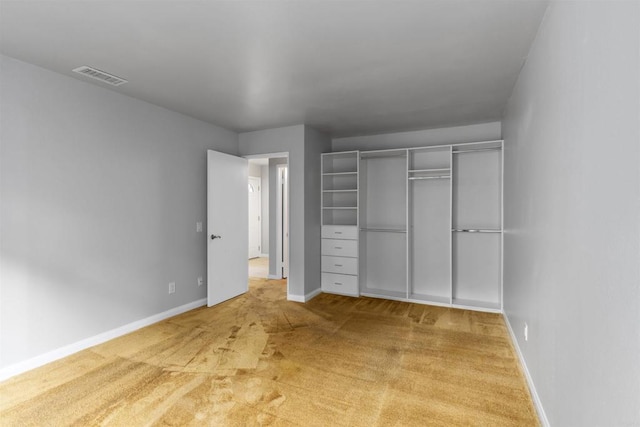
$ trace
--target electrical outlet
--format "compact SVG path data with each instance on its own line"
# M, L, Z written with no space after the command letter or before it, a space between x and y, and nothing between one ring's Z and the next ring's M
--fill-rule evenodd
M169 294L171 294L175 293L175 286L176 286L175 282L170 282L169 285Z
M196 222L196 232L200 233L203 232L203 226L202 222L198 221L200 222Z
M197 280L198 286L202 286L203 284L203 277L198 277Z
M528 341L528 325L525 321L524 330L524 337L525 341Z

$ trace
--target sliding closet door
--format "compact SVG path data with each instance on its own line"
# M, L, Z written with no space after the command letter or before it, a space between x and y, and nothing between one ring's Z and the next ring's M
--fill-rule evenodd
M410 151L408 178L409 186L409 298L429 302L445 304L451 304L451 151L450 147L431 149L419 149Z
M500 147L480 147L476 149L453 149L453 226L452 230L453 244L453 303L462 306L501 310L502 218L502 153Z
M361 229L360 238L360 266L361 294L397 298L407 298L406 278L407 274L406 240L407 236L406 225L406 188L407 184L406 171L406 149L380 152L371 152L361 155L360 172L361 209L360 224Z

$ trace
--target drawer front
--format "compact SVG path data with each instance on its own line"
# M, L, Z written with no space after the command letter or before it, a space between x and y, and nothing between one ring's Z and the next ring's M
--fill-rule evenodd
M342 294L355 296L359 296L358 287L358 277L356 276L338 274L328 273L322 273L321 283L322 291L324 292Z
M353 240L357 239L358 235L357 226L322 226L322 238L339 239L348 239Z
M323 239L322 240L322 255L356 257L358 256L358 241L356 240Z
M358 275L358 262L357 258L338 257L332 256L322 256L322 272L345 274Z

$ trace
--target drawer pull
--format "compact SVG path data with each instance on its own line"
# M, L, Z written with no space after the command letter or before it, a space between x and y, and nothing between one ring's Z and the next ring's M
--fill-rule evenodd
M334 266L338 267L342 267L344 265L340 264L334 264Z
M340 282L334 282L335 285L344 285Z
M336 231L335 230L334 234L342 234L342 232Z
M336 247L334 248L338 250L343 249L342 247Z

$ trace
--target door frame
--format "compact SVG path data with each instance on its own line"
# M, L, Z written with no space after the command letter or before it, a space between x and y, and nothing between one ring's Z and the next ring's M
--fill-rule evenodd
M291 160L288 152L273 152L275 153L270 153L247 155L241 157L248 159L254 159L287 158L288 173L288 177L290 173ZM286 278L287 290L287 299L289 299L290 293L290 284L289 277ZM287 215L289 219L289 224L291 223L290 208L290 202L287 207L288 207L288 211ZM287 185L287 199L290 200L290 185ZM286 229L287 236L290 236L289 229ZM271 215L268 221L272 221ZM271 248L269 248L270 256L271 254ZM288 246L290 246L290 238ZM248 220L247 222L247 228L248 226ZM275 218L272 220L276 220Z
M285 241L285 236L289 237L289 199L288 195L289 185L289 169L288 164L277 165L277 214L276 218L277 224L277 272L280 277L289 277L289 246L288 241ZM283 183L282 179L283 170L286 170L286 178ZM285 191L281 190L284 185ZM286 210L282 209L286 206Z

